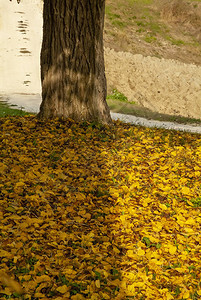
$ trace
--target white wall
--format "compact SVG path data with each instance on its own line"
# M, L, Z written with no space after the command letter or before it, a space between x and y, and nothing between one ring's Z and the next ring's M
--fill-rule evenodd
M14 0L11 2L8 0L1 0L0 3L0 93L6 94L15 93L25 93L29 94L32 93L36 94L41 92L40 75L40 54L42 31L42 9L41 0L24 0L19 4Z

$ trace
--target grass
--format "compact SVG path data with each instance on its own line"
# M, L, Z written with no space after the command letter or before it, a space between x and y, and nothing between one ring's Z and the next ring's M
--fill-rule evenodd
M187 44L185 41L178 39L173 38L173 37L167 35L166 38L167 40L171 42L172 46L173 45L179 46Z
M156 36L158 35L156 34L163 35L169 31L167 27L163 24L161 24L158 22L156 22L152 16L149 15L145 17L140 18L142 19L140 20L136 20L136 25L140 28L136 30L138 31L136 32L148 32L150 36L155 36L155 40L157 40Z
M192 0L189 1L185 0L177 1L179 0L164 0L160 1L156 0L108 0L106 3L106 25L105 27L107 38L111 37L108 46L119 51L128 51L132 53L142 53L145 55L158 55L161 57L172 58L170 49L173 47L181 61L185 61L189 62L188 56L192 56L192 62L201 62L198 48L201 48L198 32L201 24L200 17L200 1ZM165 47L159 47L165 43ZM150 49L150 42L152 45L152 49ZM173 5L175 3L179 4L177 6Z
M115 25L115 22L120 21L124 24L124 29L135 26L140 27L142 32L143 30L150 31L153 35L157 33L163 34L162 33L166 28L165 24L160 24L158 21L157 16L158 18L158 13L153 13L150 9L150 5L154 2L152 1L123 1L119 0L115 3L112 2L114 1L109 1L109 2L106 7L106 17L110 20L113 25ZM133 15L133 11L135 11L135 15ZM138 32L140 31L138 27Z
M122 93L117 90L118 89L114 89L113 88L112 93L107 95L107 99L111 99L118 100L122 102L128 102L128 98Z
M158 39L154 36L150 35L146 35L144 38L144 42L145 41L148 43L152 43L156 41Z
M154 2L152 1L154 0L128 0L128 3L131 5L136 5L134 4L143 5L149 5Z
M192 199L191 201L194 207L201 207L201 197L197 197L196 199Z
M113 13L112 14L111 9L110 7L106 7L105 12L112 24L113 25L116 27L120 28L124 28L126 25L126 23L121 20L121 16L119 14Z
M150 6L154 1L133 1L123 2L119 0L116 4L110 1L106 7L106 21L109 21L110 25L105 27L112 27L108 32L108 34L116 38L112 38L117 42L122 39L122 36L126 37L125 42L119 43L125 47L124 51L132 51L132 41L129 40L129 31L135 30L140 39L141 38L147 43L159 44L158 37L163 36L164 38L169 30L166 25L158 21L159 17L158 12L154 12L150 10ZM126 49L127 44L129 49ZM132 12L135 11L135 14ZM114 33L113 35L112 30Z
M126 101L122 101L116 98L112 98L108 96L107 102L111 111L114 112L124 114L133 115L138 117L142 117L147 119L151 119L160 121L164 121L175 122L181 124L194 124L201 125L201 120L199 119L190 118L186 117L169 115L167 114L163 114L152 111L147 108L142 107L138 105L134 102L133 103Z
M172 44L178 46L183 45L186 43L182 40L171 39Z
M20 108L16 108L16 105L9 105L5 102L1 102L0 100L0 117L13 116L21 116L30 115L30 113L24 111L23 108L19 109Z

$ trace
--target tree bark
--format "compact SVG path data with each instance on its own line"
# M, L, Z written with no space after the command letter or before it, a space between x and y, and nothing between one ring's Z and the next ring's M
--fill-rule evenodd
M43 38L41 56L42 103L38 117L42 118L52 118L56 117L71 118L77 121L81 121L98 122L107 124L111 123L111 119L109 109L106 102L106 83L104 61L103 36L105 5L105 0L44 0L43 21Z

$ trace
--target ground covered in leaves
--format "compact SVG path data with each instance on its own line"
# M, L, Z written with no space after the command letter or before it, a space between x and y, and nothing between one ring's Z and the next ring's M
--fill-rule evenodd
M24 299L78 299L120 299L201 299L201 240L200 236L201 222L201 136L164 130L142 128L116 122L112 128L84 123L78 124L70 120L64 122L59 120L44 123L33 117L8 117L0 119L1 140L0 145L0 194L1 198L0 213L0 257L1 281L0 298L12 299L20 297ZM18 295L19 289L10 278L14 279L23 287L24 295Z

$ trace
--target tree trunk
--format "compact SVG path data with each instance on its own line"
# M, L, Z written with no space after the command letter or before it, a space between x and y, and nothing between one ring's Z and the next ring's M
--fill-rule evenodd
M38 116L41 118L52 118L56 117L71 118L77 121L81 121L98 122L106 124L111 123L111 119L109 109L106 102L106 83L104 63L103 38L104 17L105 9L105 0L44 0L43 23L43 39L41 55L42 102Z

